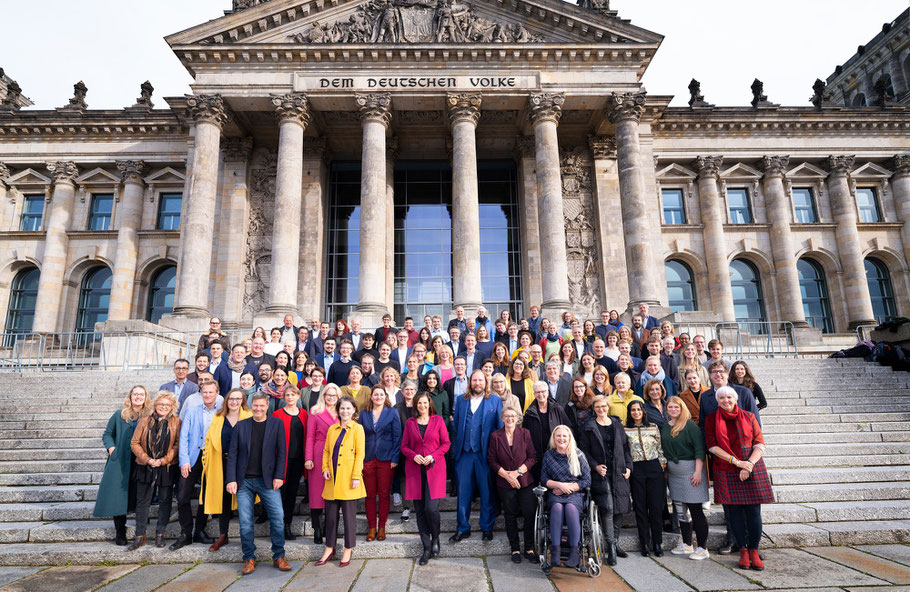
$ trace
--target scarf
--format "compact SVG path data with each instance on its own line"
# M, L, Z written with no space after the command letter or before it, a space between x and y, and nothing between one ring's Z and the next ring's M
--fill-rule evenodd
M554 342L558 341L559 337L558 333L556 334L551 334L548 332L546 336L547 341Z
M239 362L235 364L229 356L227 361L227 365L232 372L236 372L241 373L246 366L246 360L244 359Z
M160 459L166 455L170 439L169 428L167 419L158 417L154 414L149 416L147 427L146 451L150 458L155 459Z
M655 375L651 375L647 370L643 371L640 377L639 381L639 385L644 386L648 380L654 379L659 380L662 382L666 379L665 371L662 369Z
M273 398L282 399L284 392L288 386L289 382L285 382L280 388L276 386L274 382L270 380L270 382L262 386L260 390L268 395Z
M753 433L751 423L745 412L735 405L732 412L727 412L720 408L714 414L714 419L715 435L718 446L727 453L731 454L741 460L748 459L745 450L747 444L751 448ZM739 450L733 451L728 431L727 421L734 419L739 442Z

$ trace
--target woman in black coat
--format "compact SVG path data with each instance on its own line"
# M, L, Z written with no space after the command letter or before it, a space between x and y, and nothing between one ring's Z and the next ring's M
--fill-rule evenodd
M553 429L560 425L569 425L569 420L563 408L553 399L549 395L549 388L545 382L539 381L534 384L533 389L535 401L531 403L524 415L522 426L530 432L537 459L540 459L549 448L549 442ZM530 468L535 482L540 482L540 462Z
M579 446L585 454L591 468L592 482L591 486L592 494L600 510L602 529L607 540L608 564L615 565L617 556L624 558L628 556L618 545L622 515L631 513L630 487L628 479L631 473L632 461L625 431L619 419L608 414L609 404L607 396L599 396L594 399L593 405L595 417L588 421L581 431Z

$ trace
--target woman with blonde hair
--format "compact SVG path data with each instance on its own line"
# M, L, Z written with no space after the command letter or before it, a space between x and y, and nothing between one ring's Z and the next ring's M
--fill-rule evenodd
M388 366L381 371L378 386L382 386L394 407L401 398L400 390L401 378L399 373L392 367Z
M201 479L202 487L200 502L204 505L205 513L219 516L219 536L209 548L212 552L217 551L228 542L228 529L233 512L236 508L236 496L226 492L224 479L228 452L234 427L240 421L253 416L248 404L243 389L231 389L224 397L224 404L215 413L207 433L202 454L203 470Z
M684 347L680 353L680 359L678 367L678 373L680 380L680 384L678 385L681 389L686 387L685 375L687 370L693 370L698 374L700 385L711 385L707 370L699 361L697 351L694 344L690 343Z
M614 382L615 386L611 394L607 399L609 407L609 414L618 418L625 424L627 416L627 409L628 405L631 401L636 400L644 404L644 400L633 392L631 388L631 380L628 374L620 372L614 376Z
M507 383L513 395L517 396L522 406L521 411L522 415L534 400L533 387L534 382L536 381L526 363L520 358L515 358L511 363L506 376Z
M173 498L173 486L177 479L177 452L180 421L177 415L178 405L176 395L169 391L159 391L152 404L152 413L139 419L129 445L135 458L136 466L133 477L136 481L136 519L135 538L127 550L134 551L145 544L149 510L156 486L159 492L159 508L156 529L156 547L164 547L164 534L170 517Z
M558 425L551 434L549 448L545 453L541 465L541 482L548 490L546 503L548 508L551 543L551 552L550 567L560 564L561 538L563 525L567 525L570 550L566 563L566 567L577 567L579 560L579 543L581 532L580 514L583 508L583 496L581 492L591 484L591 474L589 465L582 452L578 449L571 429L566 425Z
M305 460L304 467L307 473L307 480L309 492L310 517L314 533L314 544L323 544L323 531L321 519L325 503L323 496L323 491L326 485L326 481L323 477L322 464L322 457L326 444L326 438L330 427L338 422L337 406L340 398L340 389L335 383L329 383L320 391L317 401L310 410L306 429Z
M523 414L524 409L519 397L513 394L509 388L507 379L502 373L494 373L490 380L490 387L492 394L499 396L502 400L503 409L509 408L516 409L520 415Z
M447 345L443 345L438 351L436 361L436 365L432 368L440 375L440 379L444 385L447 380L448 380L454 377L453 355L452 351Z

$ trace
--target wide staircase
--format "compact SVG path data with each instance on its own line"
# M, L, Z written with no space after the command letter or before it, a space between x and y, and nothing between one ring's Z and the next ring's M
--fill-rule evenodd
M761 415L768 448L766 460L779 503L763 507L765 545L778 547L910 542L910 385L910 375L856 360L758 359L751 364L770 404ZM106 456L99 439L106 423L132 385L143 384L153 389L171 377L167 371L0 374L0 504L0 564L91 564L103 561L160 563L240 560L238 523L231 521L231 543L215 554L199 543L174 552L147 546L131 554L112 544L113 526L109 519L92 519L92 511ZM366 523L361 503L356 554L360 557L416 556L420 550L416 519L401 521L400 509L393 506L386 541L365 543ZM500 517L493 542L481 542L476 511L472 512L474 536L455 545L447 542L455 527L455 499L447 498L442 505L443 555L472 556L508 553L508 546ZM302 536L286 546L289 558L315 558L322 550L314 545L305 505L300 505L292 528ZM721 541L723 518L719 506L710 507L711 549ZM638 549L633 519L625 520L621 544L625 549ZM258 553L268 559L268 524L256 526ZM178 533L175 507L167 535L169 544ZM676 545L678 535L665 535L665 547ZM208 525L209 534L218 535L215 521Z

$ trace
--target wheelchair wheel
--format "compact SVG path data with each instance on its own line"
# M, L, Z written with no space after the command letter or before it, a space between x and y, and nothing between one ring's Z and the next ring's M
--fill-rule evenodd
M534 542L536 551L539 557L541 569L546 573L549 573L550 567L548 553L548 530L546 512L541 503L536 510L535 519L535 538Z
M588 553L587 562L587 572L590 577L595 578L601 574L601 566L603 562L603 535L599 520L599 512L595 503L592 500L589 504L589 518L588 522L591 530L587 538Z

